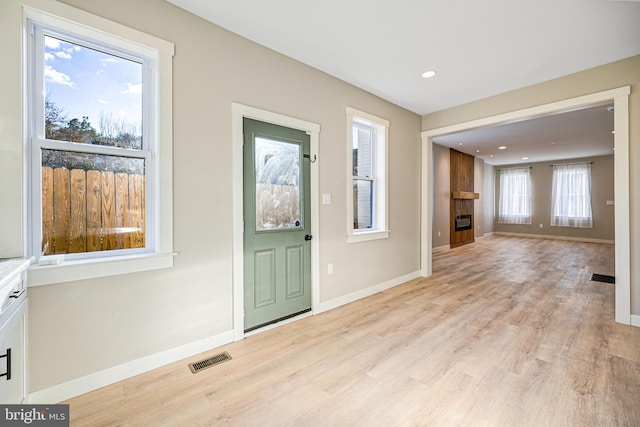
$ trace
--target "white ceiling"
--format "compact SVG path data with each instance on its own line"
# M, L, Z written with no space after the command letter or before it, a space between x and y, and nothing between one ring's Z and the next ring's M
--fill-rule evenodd
M172 3L233 32L352 84L418 114L423 115L640 54L640 2L609 0L395 0L268 0L167 0ZM561 141L562 137L544 134L527 141L531 153L550 144L549 140ZM465 135L470 141L497 137L508 128L501 127ZM438 74L430 79L421 78L421 73L433 69ZM563 141L552 149L559 151L573 143ZM512 149L513 159L529 154ZM565 136L567 141L575 140L581 135ZM612 138L601 143L611 148ZM451 142L446 138L440 138L442 145ZM527 135L539 131L529 128ZM514 132L522 123L511 127ZM572 153L573 158L585 153Z
M481 158L487 163L494 165L505 165L549 161L614 154L614 137L612 133L614 126L613 105L600 105L594 107L507 124L475 129L434 138L435 143ZM501 150L500 146L507 147Z

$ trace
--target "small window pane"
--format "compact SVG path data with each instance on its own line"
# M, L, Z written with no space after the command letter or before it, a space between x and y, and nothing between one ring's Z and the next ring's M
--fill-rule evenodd
M500 187L499 200L499 209L498 222L508 224L531 224L531 186L530 169L527 167L512 168L500 169L499 173L500 177L499 182Z
M591 204L590 163L575 163L577 164L553 165L552 197L551 226L560 226L584 228L592 228L593 224Z
M301 160L301 146L297 144L256 137L255 141L256 227L256 231L265 231L277 229L299 229L303 228L301 216L302 208L300 164Z
M142 64L50 36L44 36L45 120L45 137L49 139L136 149L142 149Z
M55 150L42 149L42 255L81 253L145 247L146 241L145 226L146 210L145 165L143 159Z
M373 177L373 144L375 133L375 129L358 124L354 124L353 129L353 176L369 177Z
M372 213L373 193L373 181L367 180L363 180L353 179L353 216L354 220L353 229L369 229L373 228L373 217Z

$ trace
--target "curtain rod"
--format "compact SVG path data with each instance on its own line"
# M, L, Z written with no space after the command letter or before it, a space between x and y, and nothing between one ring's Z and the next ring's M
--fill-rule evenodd
M515 166L514 167L504 168L498 168L497 170L499 171L512 169L516 169L527 168L527 167L532 170L533 166L523 166L519 167Z
M550 167L557 166L572 165L587 164L591 164L595 163L592 161L588 161L590 162L585 162L567 163L553 164L549 165Z

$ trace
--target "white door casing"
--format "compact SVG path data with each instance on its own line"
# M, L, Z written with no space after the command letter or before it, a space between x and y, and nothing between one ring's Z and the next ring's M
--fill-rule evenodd
M233 245L232 255L233 273L233 333L235 342L244 338L244 281L243 214L244 210L243 201L243 118L248 118L304 131L310 135L310 155L316 160L311 166L311 220L312 224L311 233L314 237L311 241L311 274L312 314L319 308L319 283L320 279L319 268L319 252L320 244L318 199L319 191L319 178L318 167L320 159L317 155L318 149L320 128L318 124L232 102L232 164L233 180L232 184L233 192Z

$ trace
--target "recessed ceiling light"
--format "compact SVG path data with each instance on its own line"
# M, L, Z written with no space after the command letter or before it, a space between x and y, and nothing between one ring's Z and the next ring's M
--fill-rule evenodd
M430 71L424 71L426 72L422 73L422 77L425 78L425 79L434 77L436 75L436 71L432 70L428 70Z
M489 156L492 158L495 156L491 155Z
M553 141L549 144L554 145L556 145L556 143L557 142Z
M464 144L461 142L459 142L458 145L461 146Z
M610 132L613 134L615 134L615 130L614 130Z
M504 150L508 147L504 146L499 146L498 149L500 150Z
M522 157L522 160L528 160L529 158L525 156L526 157Z
M480 152L479 148L478 150L476 150L477 153L481 153Z

